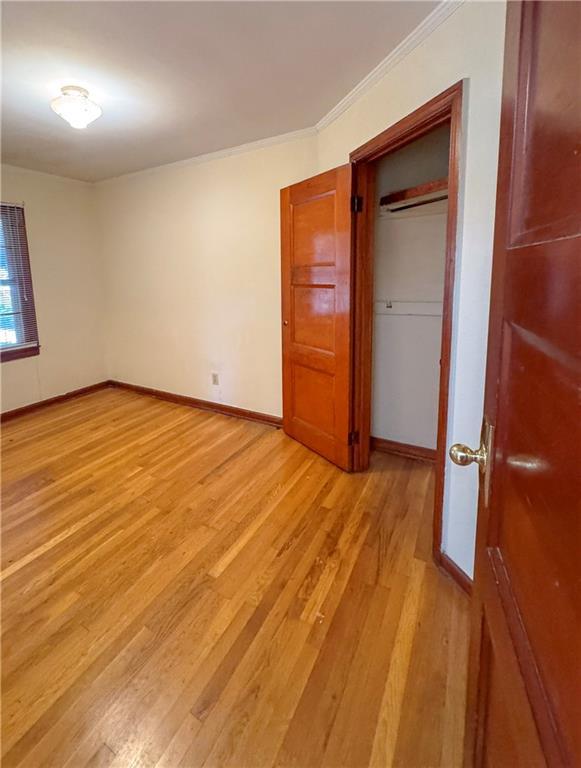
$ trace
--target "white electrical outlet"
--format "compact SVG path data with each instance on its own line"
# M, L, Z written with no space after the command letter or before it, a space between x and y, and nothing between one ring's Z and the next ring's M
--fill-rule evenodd
M211 377L212 385L214 386L218 386L219 384L219 374L216 372L212 372Z

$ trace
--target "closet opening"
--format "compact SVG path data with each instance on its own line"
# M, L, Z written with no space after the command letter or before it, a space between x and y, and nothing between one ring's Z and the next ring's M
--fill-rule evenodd
M449 139L449 124L444 124L404 147L376 161L375 172L376 177L373 280L374 296L372 346L371 428L371 448L434 461L436 453L439 392L439 371L445 267Z
M354 470L367 469L371 448L435 463L433 543L434 559L458 578L457 569L441 551L442 512L446 455L456 229L462 93L460 82L352 153L354 193L361 213L355 217L354 284L355 291L352 426L359 439L354 446Z

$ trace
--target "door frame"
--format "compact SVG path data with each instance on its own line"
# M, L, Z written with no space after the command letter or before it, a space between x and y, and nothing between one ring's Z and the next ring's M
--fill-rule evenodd
M371 430L371 396L373 325L373 284L375 205L375 172L372 164L382 157L403 147L443 124L450 123L450 141L448 171L448 204L440 365L434 512L433 519L433 555L435 562L451 574L467 593L471 591L472 580L441 551L445 467L446 462L451 343L453 332L453 305L458 216L459 181L462 149L462 118L464 83L459 81L351 153L350 160L354 169L354 195L363 199L362 214L355 217L353 282L354 288L352 425L359 438L354 446L353 461L355 471L365 470L369 462Z

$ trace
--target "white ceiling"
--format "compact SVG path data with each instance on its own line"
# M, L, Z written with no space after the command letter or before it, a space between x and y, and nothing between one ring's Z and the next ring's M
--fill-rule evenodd
M85 180L95 181L313 126L425 18L438 2L357 2L6 2L2 3L3 80L2 155L6 163ZM83 85L103 108L103 116L84 131L75 131L49 109L49 103L65 84Z

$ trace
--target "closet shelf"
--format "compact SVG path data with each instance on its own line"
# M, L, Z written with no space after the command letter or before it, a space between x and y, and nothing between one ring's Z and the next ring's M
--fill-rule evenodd
M448 178L443 178L418 185L414 187L393 192L380 198L380 206L395 210L431 202L447 198Z

